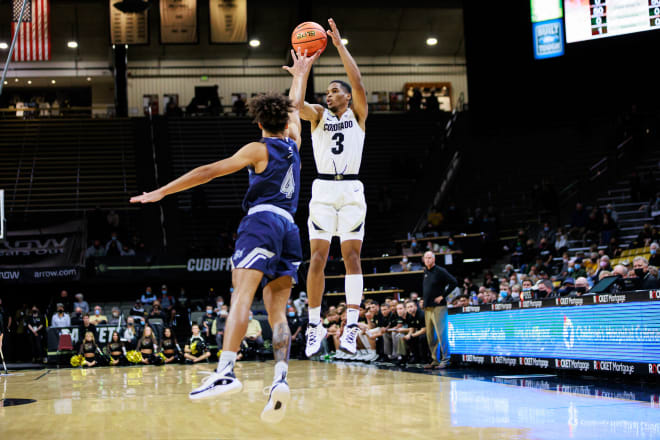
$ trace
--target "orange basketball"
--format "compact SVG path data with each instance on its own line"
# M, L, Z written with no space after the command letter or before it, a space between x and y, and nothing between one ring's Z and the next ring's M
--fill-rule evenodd
M291 36L291 41L294 51L298 52L298 48L300 48L300 53L303 54L307 51L309 57L319 50L324 51L327 44L327 36L323 27L317 23L313 22L304 22L295 28Z

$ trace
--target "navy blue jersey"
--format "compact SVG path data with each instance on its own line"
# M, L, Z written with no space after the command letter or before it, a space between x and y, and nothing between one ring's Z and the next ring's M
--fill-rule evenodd
M247 211L254 206L264 204L269 204L283 209L293 215L297 208L300 190L300 172L301 166L299 153L295 142L289 138L282 139L274 138L262 138L260 142L265 143L268 150L268 164L265 170L257 175L252 168L248 168L249 172L249 187L243 201L243 209Z

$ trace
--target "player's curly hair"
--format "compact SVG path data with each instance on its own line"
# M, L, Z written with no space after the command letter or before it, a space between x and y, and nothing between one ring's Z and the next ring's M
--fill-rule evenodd
M253 116L256 123L261 123L264 129L271 133L280 133L284 131L289 119L289 112L293 110L293 105L289 97L277 93L269 92L270 93L261 94L250 99L248 104L249 112Z

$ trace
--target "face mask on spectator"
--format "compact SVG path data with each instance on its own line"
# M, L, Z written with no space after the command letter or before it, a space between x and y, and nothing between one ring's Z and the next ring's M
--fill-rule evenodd
M569 267L568 269L568 273L572 273L575 269L573 267Z
M161 292L163 293L161 294L165 294L163 295L167 294L167 290L163 289Z
M95 315L100 315L100 310L95 310Z
M59 309L58 308L57 313L64 313L64 310L63 309Z
M547 232L551 229L548 227L544 227L544 231Z
M503 299L504 298L508 295L508 292L503 290L501 292L500 290L500 295Z
M113 236L111 239L113 240L111 241L116 241L117 239L118 238Z
M451 246L455 243L454 242L453 240L449 240L448 244Z
M656 249L651 249L650 252L651 255L655 255L657 251Z
M289 317L293 317L295 316L295 312L288 312L287 315Z
M513 291L512 294L512 298L517 299L519 299L520 295L520 293L516 291Z
M576 288L576 291L579 293L585 293L587 289L583 286L580 286Z
M635 275L639 278L644 278L644 276L645 274L643 269L641 268L636 268L638 269L634 269L634 271Z
M223 303L224 305L223 301L219 301L216 303L218 308L222 307Z
M221 310L219 313L220 316L222 317L226 317L228 314L229 313L225 310Z
M600 262L600 267L604 268L607 267L607 262L603 261Z
M117 312L113 312L113 314L112 314L114 318L118 318L119 317L119 313Z
M252 320L253 319L253 315L249 315L249 320Z
M580 267L580 264L575 264L575 266L574 266L576 270L580 269L581 265Z
M206 312L208 315L211 315L213 311L212 309L207 309Z

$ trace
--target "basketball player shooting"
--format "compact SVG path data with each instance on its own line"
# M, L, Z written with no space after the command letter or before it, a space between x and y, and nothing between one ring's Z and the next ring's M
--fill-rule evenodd
M356 353L356 341L359 331L357 324L360 304L362 299L363 285L360 257L365 228L366 204L363 185L358 177L365 135L365 123L368 113L367 97L358 66L343 43L338 29L333 19L329 19L330 30L326 32L337 49L350 82L335 80L328 85L326 98L327 109L320 105L304 103L300 110L301 118L311 122L313 151L318 175L313 183L308 222L311 256L307 282L309 313L309 324L307 334L306 354L309 358L319 351L327 332L321 323L320 313L325 284L324 272L332 237L340 237L342 255L346 269L345 284L347 311L347 322L340 340L339 348L352 354Z
M250 111L262 131L262 139L246 145L229 158L197 168L156 190L131 199L131 203L145 203L156 202L168 195L203 184L215 178L231 174L248 167L249 173L249 187L242 204L247 213L240 223L232 263L232 280L234 288L231 301L231 309L226 322L223 350L216 370L189 394L193 400L241 392L242 385L233 372L239 347L247 329L249 312L257 288L261 283L270 326L273 330L272 346L276 365L268 402L261 415L262 421L277 422L283 418L290 395L287 379L289 351L291 337L285 314L287 301L290 295L292 284L297 281L297 271L302 259L302 248L298 229L293 219L298 203L300 188L300 168L301 124L297 108L302 105L310 69L320 52L308 57L306 52L297 54L292 51L293 67L282 67L293 75L289 98L276 94L265 94L252 99L249 105Z

